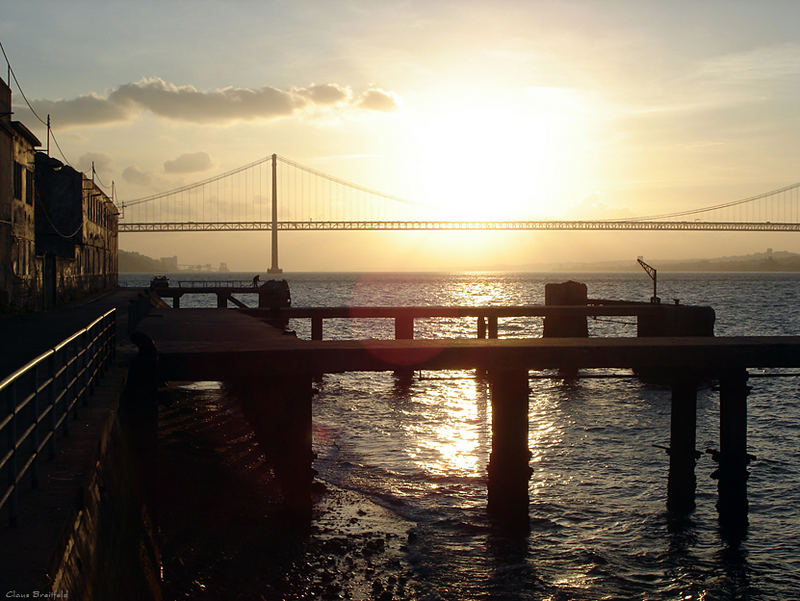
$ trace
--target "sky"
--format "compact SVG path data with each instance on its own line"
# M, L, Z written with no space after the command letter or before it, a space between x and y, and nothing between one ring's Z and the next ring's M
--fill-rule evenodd
M0 37L24 92L40 115L50 114L59 144L69 164L88 172L93 161L103 183L114 181L118 203L207 178L275 153L331 175L430 206L452 218L479 218L489 211L509 219L634 217L698 208L743 198L800 181L800 44L796 35L800 2L674 1L374 2L158 1L2 1ZM511 269L547 263L709 257L775 250L800 251L798 234L642 232L289 232L280 234L280 264L287 271ZM268 232L254 233L120 234L120 248L156 257L178 255L180 264L227 263L232 270L264 270L269 262ZM13 85L16 116L45 140L45 134Z

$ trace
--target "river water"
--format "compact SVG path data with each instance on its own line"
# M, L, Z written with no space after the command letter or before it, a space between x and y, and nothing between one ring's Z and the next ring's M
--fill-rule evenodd
M625 370L580 373L617 376L564 381L554 373L531 372L529 428L531 533L517 540L495 535L486 517L486 469L490 448L491 406L487 384L470 372L418 372L408 387L399 384L391 373L324 375L314 399L314 444L319 478L335 486L364 495L409 524L401 559L409 574L407 596L420 599L577 600L610 599L800 599L800 377L754 377L768 375L753 369L748 407L748 451L758 457L749 468L750 527L742 544L732 547L721 538L717 522L715 465L706 453L697 464L697 509L686 519L675 519L665 511L668 456L656 446L669 444L670 390L641 382ZM458 273L452 274L288 274L293 306L388 305L507 305L544 303L544 283L573 279L587 283L590 297L646 301L653 291L646 274L577 274ZM800 333L799 274L666 274L659 275L659 296L666 302L709 305L716 309L716 335L779 335ZM719 394L709 386L698 392L697 449L718 448ZM393 321L377 320L325 320L325 338L393 338ZM475 337L475 318L416 320L415 338ZM634 318L600 318L588 321L591 336L636 336ZM541 336L540 318L507 318L499 321L500 338ZM251 279L253 274L170 275L170 279ZM186 297L181 306L215 306L214 297ZM300 338L310 338L310 323L301 319L290 324ZM122 275L122 285L146 285L147 277ZM255 307L255 295L239 295L240 300Z

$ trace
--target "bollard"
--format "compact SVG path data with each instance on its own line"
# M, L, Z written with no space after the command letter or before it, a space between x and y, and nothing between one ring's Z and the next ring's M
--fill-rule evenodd
M545 305L586 305L588 296L586 284L573 281L568 281L563 283L549 283L545 285ZM543 325L543 337L588 337L588 329L586 316L566 316L558 315L545 317Z
M696 487L695 466L698 455L695 448L696 440L696 394L697 380L690 374L673 377L672 388L670 434L668 489L667 504L668 510L680 513L689 513L695 508L695 491Z
M528 449L528 422L529 390L527 369L512 370L492 370L489 375L491 390L492 418L492 447L488 469L488 512L495 523L503 528L519 532L527 532L529 528L528 503L528 484L532 471L529 465L530 453Z

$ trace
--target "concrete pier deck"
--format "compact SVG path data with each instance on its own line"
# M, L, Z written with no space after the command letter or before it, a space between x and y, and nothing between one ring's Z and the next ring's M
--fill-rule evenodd
M479 339L314 341L306 341L287 336L244 312L209 309L152 311L139 325L138 331L152 340L159 354L159 370L164 378L177 380L222 379L254 372L263 375L285 375L295 373L326 373L393 370L398 368L439 370L476 368L484 369L617 368L664 368L682 370L702 367L704 372L752 367L800 367L800 337L711 337Z

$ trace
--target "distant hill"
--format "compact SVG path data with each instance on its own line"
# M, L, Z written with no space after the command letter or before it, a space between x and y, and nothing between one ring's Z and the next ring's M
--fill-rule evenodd
M662 272L800 272L800 254L783 251L768 252L705 259L671 260L645 259L652 265ZM587 263L569 263L527 266L534 271L592 272L599 271L638 271L640 268L635 258L628 261L611 261Z
M174 271L174 267L167 261L156 259L134 252L118 250L119 270L120 273L158 273Z
M673 260L645 259L661 272L800 272L800 254L783 251L768 252L708 259ZM486 267L487 270L530 271L535 272L616 272L639 271L640 268L634 257L627 261L610 261L587 263L548 263ZM119 273L163 273L177 271L177 259L173 257L162 259L156 259L134 252L119 250ZM205 271L211 271L210 266Z

